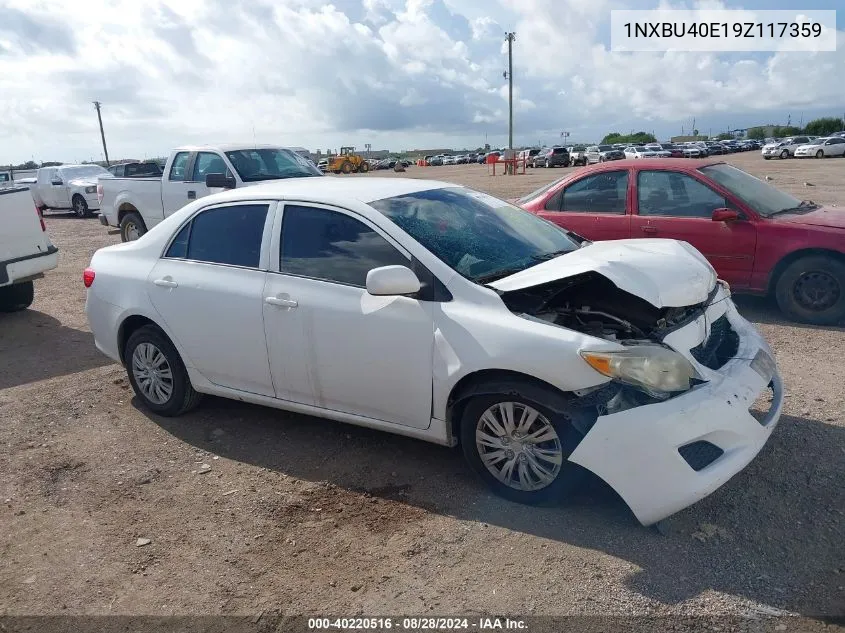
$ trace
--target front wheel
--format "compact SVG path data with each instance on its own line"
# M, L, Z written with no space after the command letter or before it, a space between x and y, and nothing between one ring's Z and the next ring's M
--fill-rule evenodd
M370 167L369 163L364 162L360 165L359 170L359 172L364 173L365 173L369 172L370 168Z
M87 202L82 195L77 194L73 196L72 203L72 207L74 212L76 216L80 218L86 218L89 214L89 210Z
M141 216L136 212L128 212L120 221L120 229L121 241L126 242L135 241L147 232L145 224Z
M786 159L789 158L789 154L788 150L784 149L780 154L780 158L782 159Z
M824 154L823 150L818 150L816 153L816 157L817 159L821 159L824 158Z
M34 299L34 285L33 281L29 281L21 283L14 284L0 288L0 312L10 313L20 311L29 307L32 303Z
M167 337L157 326L147 325L133 332L128 339L123 356L129 379L135 393L148 409L159 415L171 417L180 415L196 407L200 402L202 395L194 390L184 365L175 347Z
M512 501L532 505L545 505L558 502L576 490L584 480L585 470L567 459L582 438L564 415L554 413L543 404L520 395L502 394L474 397L465 407L461 422L461 442L464 455L470 466L495 493Z
M789 265L779 277L775 290L776 299L781 310L789 317L797 321L819 325L833 325L845 320L845 263L839 260L819 255L801 258Z

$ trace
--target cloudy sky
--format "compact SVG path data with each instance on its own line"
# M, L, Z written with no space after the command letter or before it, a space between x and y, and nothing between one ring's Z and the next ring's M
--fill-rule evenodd
M825 53L611 53L609 31L611 8L657 8L658 0L65 0L0 0L0 164L28 161L102 159L93 99L103 102L103 117L111 158L162 156L175 144L252 140L325 149L347 145L399 151L413 148L499 146L507 142L507 84L501 75L507 64L504 32L514 30L515 144L554 143L566 129L573 141L598 139L610 131L650 130L665 137L690 128L693 117L702 133L768 122L780 123L845 112L845 9L838 12L838 51ZM843 9L842 0L662 1L659 6L762 9Z

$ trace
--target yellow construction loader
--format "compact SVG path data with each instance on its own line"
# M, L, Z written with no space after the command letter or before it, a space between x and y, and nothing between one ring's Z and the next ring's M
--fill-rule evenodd
M325 170L326 172L347 174L355 172L360 172L365 173L369 171L370 167L369 163L361 156L355 153L355 147L341 147L339 155L328 156Z

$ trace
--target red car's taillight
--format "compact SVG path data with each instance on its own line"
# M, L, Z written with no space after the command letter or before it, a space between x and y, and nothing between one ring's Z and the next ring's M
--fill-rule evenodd
M91 268L86 268L83 273L83 281L86 288L90 288L95 280L95 271Z
M43 217L43 215L39 208L36 205L35 209L39 219L42 232L46 232L46 226Z

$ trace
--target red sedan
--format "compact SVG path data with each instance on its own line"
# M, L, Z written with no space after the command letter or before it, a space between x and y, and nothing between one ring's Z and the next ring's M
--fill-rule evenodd
M670 158L606 162L581 169L516 201L520 206L589 239L666 238L688 241L706 256L721 277L737 292L775 296L782 311L795 320L818 324L835 324L845 319L845 209L823 207L807 200L802 201L728 164L718 161L679 162Z

